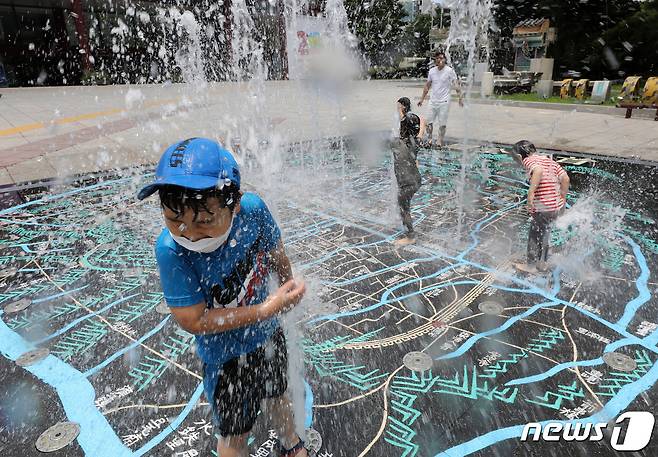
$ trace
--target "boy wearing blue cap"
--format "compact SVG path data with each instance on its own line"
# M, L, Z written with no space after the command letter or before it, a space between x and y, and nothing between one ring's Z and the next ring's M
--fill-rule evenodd
M165 299L179 325L196 336L197 352L203 363L204 389L212 410L214 422L219 432L218 453L221 457L247 456L247 438L259 412L262 399L279 434L282 456L308 456L303 441L295 434L291 404L287 397L287 359L285 338L276 316L298 304L305 291L304 282L292 279L292 270L281 239L280 231L265 203L255 194L241 192L239 167L231 154L214 141L194 137L172 145L164 153L157 167L155 182L143 188L137 196L141 200L158 191L166 228L158 238L155 250ZM273 294L269 293L268 284L271 271L277 273L281 285Z

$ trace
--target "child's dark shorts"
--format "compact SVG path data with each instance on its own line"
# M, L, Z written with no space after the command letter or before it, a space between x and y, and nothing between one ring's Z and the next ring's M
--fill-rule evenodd
M217 376L217 382L214 392L214 398L208 398L212 411L213 421L220 435L224 437L240 435L248 432L252 429L260 409L261 400L267 398L275 398L284 394L287 388L287 360L286 341L282 329L278 328L269 340L252 352L230 360L223 364L218 372L211 373L208 365L204 364L204 376Z

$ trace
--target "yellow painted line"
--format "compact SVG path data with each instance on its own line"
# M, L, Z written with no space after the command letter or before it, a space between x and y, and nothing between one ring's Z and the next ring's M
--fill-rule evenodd
M125 109L116 108L110 110L84 114L58 119L53 123L60 125L75 122L82 120L87 120L92 119L98 117L106 116L120 113L126 111Z
M8 129L0 130L0 136L6 136L20 133L24 131L36 130L37 129L44 128L44 125L41 123L34 123L32 124L27 124L17 127L10 128Z
M112 109L67 117L55 120L53 124L62 125L75 122L113 115L128 111L127 109L121 108L116 108ZM7 136L45 128L51 124L43 123L30 123L7 129L0 130L0 136ZM176 99L166 99L168 100L163 100L144 103L143 108L149 108L178 101Z

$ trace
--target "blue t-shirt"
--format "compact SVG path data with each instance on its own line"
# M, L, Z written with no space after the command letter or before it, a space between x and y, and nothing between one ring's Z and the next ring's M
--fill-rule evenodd
M174 241L168 229L164 229L157 241L155 250L165 299L169 307L180 307L191 306L204 301L208 308L246 306L262 303L268 295L269 269L267 253L276 248L280 239L280 231L269 210L261 198L252 193L245 193L240 200L240 210L234 217L228 240L218 249L210 253L197 253L184 248ZM256 324L219 333L196 336L197 351L201 359L207 364L221 364L240 355L251 352L266 341L279 325L275 317Z

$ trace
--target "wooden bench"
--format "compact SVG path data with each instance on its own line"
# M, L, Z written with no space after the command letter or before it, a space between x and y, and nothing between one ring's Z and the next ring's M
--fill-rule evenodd
M633 109L656 109L656 114L654 120L658 122L658 77L652 77L648 78L644 86L641 97L638 98L637 91L641 77L636 76L626 78L624 82L617 107L626 108L625 118L631 118Z

